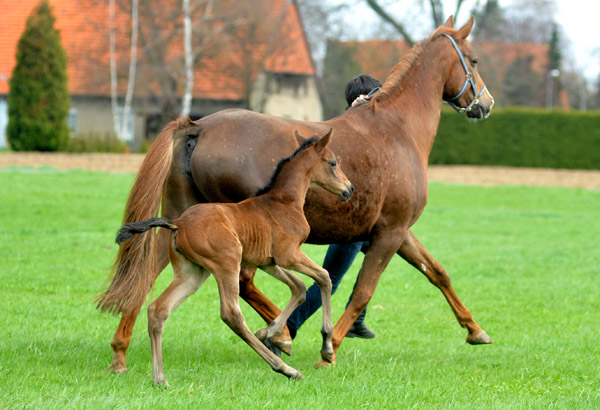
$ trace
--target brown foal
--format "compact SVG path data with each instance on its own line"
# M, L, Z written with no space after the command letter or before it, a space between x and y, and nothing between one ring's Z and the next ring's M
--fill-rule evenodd
M117 243L127 242L135 235L159 226L173 231L169 241L169 255L174 271L174 279L168 287L148 308L148 328L151 342L154 382L159 385L166 385L163 369L161 338L165 322L173 310L198 289L212 272L218 285L221 305L221 317L226 324L261 356L274 370L291 378L303 378L301 373L287 365L260 341L280 334L290 314L305 298L306 286L290 269L305 274L315 280L320 287L323 304L322 344L321 359L330 363L333 356L331 306L331 282L327 272L304 254L299 247L308 238L310 227L302 211L309 186L313 183L338 196L343 201L350 199L354 188L341 170L333 153L327 147L332 133L331 129L324 137L305 140L297 133L300 147L289 157L281 161L273 176L271 184L259 195L234 204L230 203L199 204L190 208L172 222L166 218L156 218L125 224L117 236ZM241 266L256 266L288 285L292 293L289 303L271 324L254 335L247 327L239 305L239 274ZM122 294L123 307L139 304L132 288L130 299L126 290ZM127 278L115 275L112 288L126 287ZM103 297L110 299L112 294L106 293ZM137 274L153 274L146 270Z

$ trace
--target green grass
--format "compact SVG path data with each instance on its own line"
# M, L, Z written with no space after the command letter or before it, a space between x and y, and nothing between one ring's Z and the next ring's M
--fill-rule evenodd
M336 367L315 370L320 348L320 314L313 316L300 331L294 343L294 355L283 360L303 373L306 379L293 382L271 371L267 364L220 321L215 281L211 278L169 318L164 335L165 374L172 387L165 389L153 387L145 312L137 322L128 357L129 373L116 375L105 372L112 356L109 344L119 319L95 311L94 298L107 282L107 270L117 250L113 242L133 175L123 175L16 168L0 170L0 261L0 325L0 408L301 408L496 409L600 409L600 300L598 243L600 212L600 192L574 189L515 187L472 187L431 184L429 205L413 231L450 274L454 288L495 343L489 346L465 345L466 331L458 326L443 296L422 275L396 256L384 274L369 306L367 324L377 333L374 340L347 339L338 351ZM341 316L359 266L357 262L333 299L334 322ZM284 286L259 272L257 284L281 307L289 295ZM256 314L242 301L243 312L252 331L264 326ZM322 263L325 247L304 246L313 259ZM173 271L168 270L159 278L154 297L168 284Z

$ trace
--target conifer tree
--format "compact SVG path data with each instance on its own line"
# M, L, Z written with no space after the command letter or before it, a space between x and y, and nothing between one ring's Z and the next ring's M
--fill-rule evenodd
M55 19L48 1L42 0L27 19L26 27L19 41L17 48L16 64L10 80L10 92L8 98L8 118L7 135L11 147L15 150L23 151L27 150L54 151L62 149L68 144L69 132L66 120L70 104L70 100L67 87L66 56L60 40L60 33L54 28Z

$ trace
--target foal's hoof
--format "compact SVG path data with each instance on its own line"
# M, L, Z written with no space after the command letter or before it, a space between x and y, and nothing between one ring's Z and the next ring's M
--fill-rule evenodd
M490 344L494 341L489 337L485 331L482 331L476 335L473 335L469 334L466 340L466 342L472 345L486 344Z
M287 376L292 380L299 380L304 378L304 376L298 371L294 369L294 371L291 375Z
M279 349L280 353L282 352L289 356L291 356L292 352L292 344L291 340L283 340L281 339L281 335L277 336L275 336L269 339L272 346L275 348Z

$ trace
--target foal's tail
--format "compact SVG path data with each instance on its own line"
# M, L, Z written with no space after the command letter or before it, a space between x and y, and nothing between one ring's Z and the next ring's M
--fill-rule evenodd
M167 218L151 218L144 221L127 223L122 226L118 232L116 239L116 243L120 245L124 242L130 239L136 234L143 233L153 228L160 227L169 229L175 231L179 228L175 225Z
M97 308L104 312L119 313L130 312L141 307L153 283L156 273L156 231L147 229L140 235L134 235L124 239L112 268L114 275L108 289L97 297ZM173 143L176 139L188 135L198 135L200 131L200 126L192 122L190 118L182 116L168 124L158 136L145 157L129 195L122 222L126 224L137 221L144 221L158 216L161 200L173 158Z

